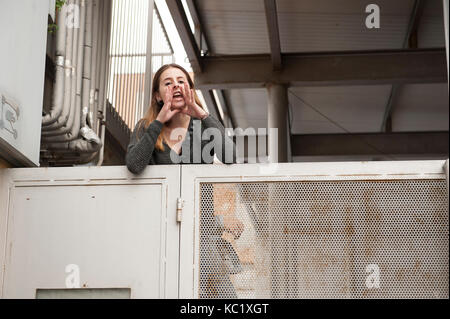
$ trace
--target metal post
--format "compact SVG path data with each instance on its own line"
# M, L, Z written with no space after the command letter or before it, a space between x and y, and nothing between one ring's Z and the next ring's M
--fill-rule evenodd
M269 161L273 163L278 162L288 162L287 149L288 140L287 131L287 120L286 122L288 111L288 97L287 86L280 84L274 84L270 83L267 85L268 101L268 149ZM272 130L276 128L278 131Z
M449 0L443 0L444 18L445 35L446 47L447 58L447 62L448 80L449 78L449 33Z
M449 159L447 159L445 163L444 168L446 176L447 184L447 196L449 197L450 188L449 179Z
M147 53L146 62L145 80L144 93L144 99L143 114L145 114L150 105L151 98L152 78L153 80L152 72L153 74L152 65L152 38L153 20L154 0L148 0L148 17L147 40L147 48L146 55Z

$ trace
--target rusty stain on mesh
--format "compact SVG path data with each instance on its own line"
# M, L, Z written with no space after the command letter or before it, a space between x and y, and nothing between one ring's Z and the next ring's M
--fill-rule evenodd
M445 180L395 180L391 181L316 181L306 182L200 183L200 237L199 298L449 298L448 264L449 247L448 200ZM380 288L368 288L366 267L370 264L376 264L380 271Z

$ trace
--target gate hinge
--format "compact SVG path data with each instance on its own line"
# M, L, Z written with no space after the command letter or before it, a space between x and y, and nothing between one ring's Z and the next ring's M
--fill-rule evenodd
M176 218L177 222L181 223L182 221L182 212L184 204L184 200L180 199L182 198L177 198L177 207Z

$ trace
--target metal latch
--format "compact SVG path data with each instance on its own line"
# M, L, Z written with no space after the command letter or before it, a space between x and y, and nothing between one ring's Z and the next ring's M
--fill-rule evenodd
M177 207L176 218L177 222L181 223L182 221L182 209L183 211L184 202L181 198L177 198Z

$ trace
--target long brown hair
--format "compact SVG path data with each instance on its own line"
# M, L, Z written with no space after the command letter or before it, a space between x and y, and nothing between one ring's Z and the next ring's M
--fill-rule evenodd
M138 132L143 124L146 129L155 119L156 119L159 113L160 109L157 102L156 95L159 91L159 87L162 73L170 68L177 68L181 70L185 75L189 84L190 88L194 90L194 98L196 103L202 108L204 108L197 95L195 90L194 83L189 74L183 67L177 64L173 63L164 65L156 72L153 79L152 90L152 97L149 108L143 118L138 122L137 127ZM160 134L157 140L156 147L159 151L164 151L164 147L163 142L165 142L164 136L162 133L168 128L164 125Z

